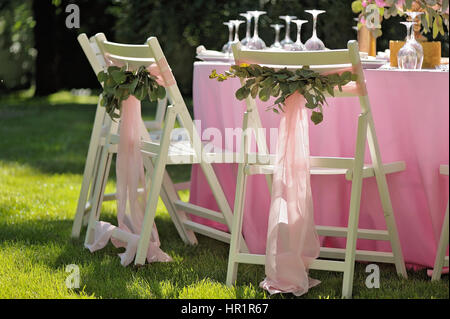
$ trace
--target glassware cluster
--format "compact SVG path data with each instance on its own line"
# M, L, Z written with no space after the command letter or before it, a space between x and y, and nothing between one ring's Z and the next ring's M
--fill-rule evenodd
M412 21L402 22L400 23L406 26L407 32L406 43L399 51L397 55L399 69L421 69L422 67L424 55L422 45L415 39L415 35L412 28L416 23L415 21L417 17L424 13L422 12L405 12Z
M301 40L301 30L303 24L310 21L298 19L296 16L280 16L279 18L285 21L285 25L279 24L275 24L269 25L275 30L275 39L273 44L268 47L264 41L259 37L258 30L259 17L267 12L254 10L239 14L246 20L231 20L223 24L228 26L229 36L228 41L223 47L222 52L228 54L232 54L232 44L240 41L243 47L252 50L266 50L304 51L325 50L326 48L324 44L318 37L316 28L318 15L326 11L320 10L305 10L305 12L312 15L313 31L311 38L303 44ZM239 25L246 22L246 36L241 41L239 38ZM295 24L297 28L297 36L295 42L290 38L291 23ZM280 42L280 31L284 28L285 34L284 39ZM253 36L251 33L251 22L254 21Z

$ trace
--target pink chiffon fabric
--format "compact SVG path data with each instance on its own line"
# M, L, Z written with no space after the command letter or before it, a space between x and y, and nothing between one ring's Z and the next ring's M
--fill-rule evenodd
M309 288L319 284L319 281L308 277L308 270L311 263L319 256L320 248L319 236L315 231L310 176L308 124L309 118L306 110L304 97L298 94L294 94L286 100L286 106L280 122L275 168L273 179L267 238L265 272L267 277L259 285L271 294L278 293L292 293L299 296L307 292Z
M119 130L120 134L116 165L117 187L117 209L118 229L126 233L128 242L124 242L112 237L114 231L117 227L105 222L97 222L95 230L95 238L93 244L85 246L92 252L104 248L110 239L115 247L124 247L126 252L119 254L123 266L129 265L135 257L144 217L147 194L143 161L140 146L141 139L150 141L150 137L142 122L140 101L133 96L122 102ZM156 225L153 224L147 258L148 263L157 261L162 262L172 261L171 257L160 249L160 242ZM155 63L148 67L150 73L157 77L157 82L163 86L172 85L167 83L159 68ZM105 59L109 65L121 66L119 62L113 60L106 55ZM143 193L138 192L139 187L143 189Z
M265 270L266 278L260 283L260 287L266 290L271 294L280 293L292 293L297 296L307 293L310 288L317 285L321 282L308 276L309 267L320 254L320 241L314 224L313 201L311 189L310 165L309 128L309 119L303 95L296 93L286 99L285 111L282 115L279 127L273 178L267 237ZM364 87L359 87L355 82L351 82L342 89L362 96ZM344 68L333 72L340 74L347 71L353 71L353 68Z

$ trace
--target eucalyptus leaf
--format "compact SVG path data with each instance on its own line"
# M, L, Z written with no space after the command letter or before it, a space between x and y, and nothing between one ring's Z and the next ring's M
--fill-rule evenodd
M160 86L158 86L157 91L157 95L158 99L162 99L165 98L166 94L166 91L164 87Z
M316 125L322 122L323 120L323 113L319 112L317 112L313 111L311 117L312 122Z
M249 96L250 92L250 90L244 86L237 90L235 94L237 99L239 100L243 100Z
M104 83L101 104L106 110L110 117L113 119L120 117L121 102L127 99L132 95L141 101L148 97L154 100L165 97L165 89L156 82L156 78L149 73L145 66L141 66L136 70L128 72L126 67L120 68L116 66L110 66L104 71L99 72L97 77L100 82Z
M276 97L274 104L270 108L275 112L284 112L283 106L286 99L293 94L297 93L303 95L306 101L305 106L313 111L311 119L316 125L323 121L323 107L327 102L325 92L334 97L334 88L338 87L341 91L343 86L357 79L357 75L350 72L337 73L325 75L318 73L307 66L292 71L285 68L276 70L272 68L251 64L253 65L234 65L224 74L217 74L214 69L209 78L223 81L233 77L239 77L243 84L235 93L237 99L242 100L251 95L254 100L257 96L261 101L268 101L271 96Z

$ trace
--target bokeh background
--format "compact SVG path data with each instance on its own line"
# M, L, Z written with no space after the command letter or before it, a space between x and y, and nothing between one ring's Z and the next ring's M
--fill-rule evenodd
M270 45L274 38L274 32L270 24L283 22L277 17L287 14L295 15L302 19L311 19L310 15L304 13L305 9L317 8L328 11L318 19L318 34L329 48L344 48L348 40L356 38L356 33L352 28L357 23L353 20L356 16L351 9L351 0L140 0L21 0L0 0L0 95L13 91L32 88L35 96L44 96L64 89L81 88L100 89L99 85L76 39L77 35L84 32L91 36L98 32L104 32L110 41L141 44L151 35L158 37L183 93L190 96L192 89L192 69L195 58L195 50L198 45L203 45L208 49L219 50L228 39L228 29L221 23L228 20L239 18L239 13L254 9L263 10L269 12L260 19L260 36ZM399 23L402 18L394 17L383 22L383 35L377 41L377 50L387 49L391 39L397 40L405 37L405 30ZM76 3L80 9L80 29L68 29L65 25L66 5ZM437 39L442 41L443 56L448 56L449 47L448 34ZM302 36L304 40L311 36L312 23L304 25ZM240 27L241 39L245 34L245 24ZM296 30L293 25L291 32L294 38Z

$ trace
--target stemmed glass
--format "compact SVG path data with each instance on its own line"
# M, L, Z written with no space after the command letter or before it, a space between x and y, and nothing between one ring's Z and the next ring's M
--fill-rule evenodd
M358 26L356 25L357 26L353 26L352 29L356 31L357 35L358 33ZM354 18L353 20L357 22L358 24L359 22L359 18Z
M248 44L251 39L251 24L252 16L251 14L247 12L248 13L242 13L239 15L245 18L247 23L246 26L246 34L245 38L241 41L242 46L248 46Z
M321 50L325 50L325 46L323 42L317 37L316 27L317 21L317 16L325 12L324 10L305 10L305 11L313 16L313 34L311 38L306 41L305 45L307 49L307 50L312 51Z
M398 61L398 67L401 69L416 69L419 57L418 53L412 44L410 38L411 28L416 22L401 22L401 24L405 25L407 29L407 40L404 46L399 50L397 55Z
M239 42L239 26L246 21L241 20L232 20L230 21L233 25L235 30L235 34L233 42Z
M282 49L282 46L279 40L279 36L280 30L285 26L278 24L272 24L271 27L274 28L275 32L275 40L273 44L272 44L270 48Z
M254 18L255 22L254 30L254 34L247 46L249 49L258 50L265 49L266 45L264 41L259 37L258 32L258 20L260 15L266 14L266 12L264 11L248 11L249 14Z
M224 53L228 53L229 55L232 51L233 36L233 32L234 24L230 21L228 22L224 22L223 24L227 26L228 26L229 32L229 38L227 43L223 46L222 51Z
M281 16L278 18L285 20L286 24L286 29L285 27L286 34L284 40L281 41L281 45L283 48L284 49L289 49L288 47L294 43L290 37L290 25L292 20L298 18L295 16Z
M306 20L297 20L299 19L291 21L294 22L297 26L297 38L295 43L291 45L290 51L306 51L306 47L305 46L301 41L301 28L303 24L309 22Z
M421 69L422 67L424 56L423 48L421 44L415 39L415 34L414 30L411 30L409 38L410 42L410 43L416 50L418 54L418 59L416 69ZM422 12L406 12L404 13L408 15L412 22L415 22L416 18L422 14L424 13Z

